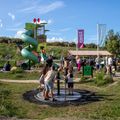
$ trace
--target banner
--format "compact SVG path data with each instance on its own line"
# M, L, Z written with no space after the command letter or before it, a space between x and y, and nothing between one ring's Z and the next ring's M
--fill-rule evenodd
M79 30L78 31L78 48L83 48L84 46L84 31L85 30L81 29Z
M98 44L100 47L104 46L105 42L106 30L106 24L98 24L98 29L97 27L98 31Z

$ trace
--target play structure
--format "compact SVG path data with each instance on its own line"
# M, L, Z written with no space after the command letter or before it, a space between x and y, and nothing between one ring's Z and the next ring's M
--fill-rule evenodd
M26 43L27 46L22 49L21 51L21 55L26 59L25 63L22 64L22 66L24 69L28 69L26 68L30 69L31 65L38 63L40 63L40 61L45 61L47 58L45 50L46 44L46 37L45 32L49 30L45 30L45 24L48 24L46 23L40 23L40 19L38 19L38 23L34 18L34 23L26 23L25 26L26 32L25 32L21 34L21 38L24 43Z
M38 41L35 39L31 37L29 37L33 35L33 31L31 30L29 30L27 31L21 35L22 40L26 43L29 43L31 45L24 47L26 48L23 48L21 52L22 56L28 59L33 61L34 63L38 63L39 62L38 57L38 53L36 53L36 50L38 45Z

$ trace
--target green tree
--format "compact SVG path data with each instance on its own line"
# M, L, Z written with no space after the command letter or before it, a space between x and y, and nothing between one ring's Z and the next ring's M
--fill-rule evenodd
M106 40L105 45L106 49L114 55L118 55L120 51L120 47L119 49L120 45L120 34L118 33L114 33L114 31L112 30L110 30L107 35L106 38L105 42Z

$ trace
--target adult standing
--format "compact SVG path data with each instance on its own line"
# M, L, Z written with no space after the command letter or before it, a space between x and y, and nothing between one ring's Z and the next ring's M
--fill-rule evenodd
M96 69L99 70L100 68L100 60L99 56L95 59Z
M107 73L110 74L108 73L112 74L112 68L111 70L113 62L111 55L110 57L109 55L108 60L108 66Z
M115 68L115 72L117 69L116 58L115 56L113 59L113 63L112 63Z
M76 57L77 70L80 71L81 67L81 60L79 56Z

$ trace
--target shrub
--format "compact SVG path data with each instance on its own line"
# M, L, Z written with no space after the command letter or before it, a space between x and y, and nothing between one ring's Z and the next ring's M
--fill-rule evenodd
M113 77L110 75L105 75L104 78L103 78L106 84L108 83L112 83L113 81Z
M103 79L104 75L103 71L101 72L102 71L98 71L96 74L95 85L96 83L99 87L99 85L103 85L104 83Z
M18 67L16 68L18 69L13 69L13 70L9 72L12 74L19 73L23 73L24 71L22 68Z
M111 75L106 75L105 76L104 71L100 71L96 73L95 85L96 83L99 87L100 86L113 82L113 79Z

